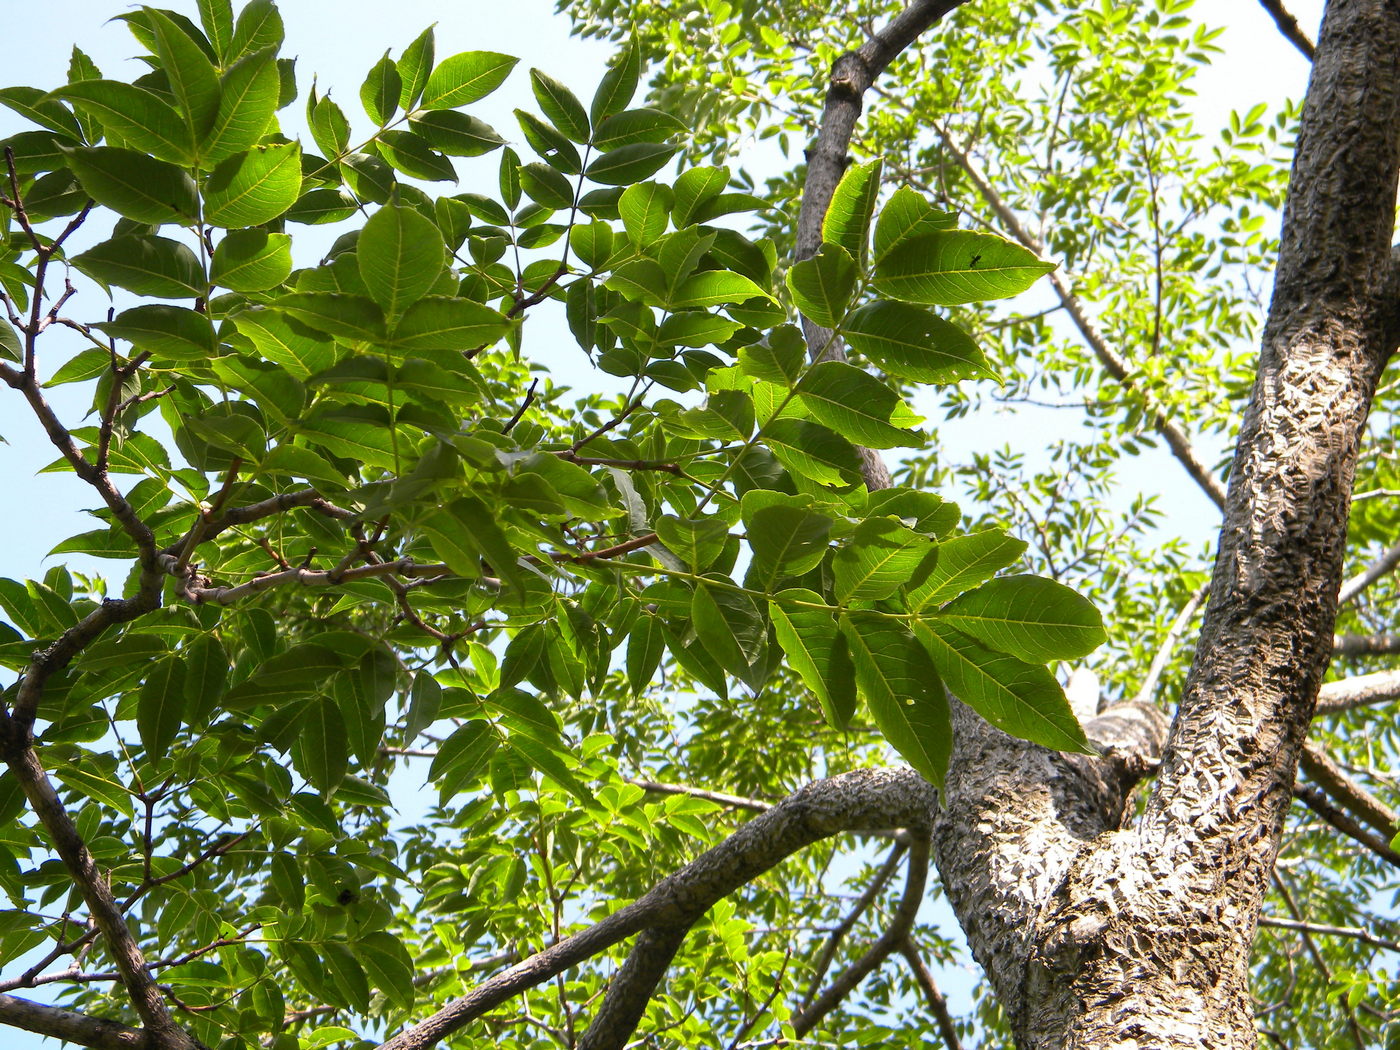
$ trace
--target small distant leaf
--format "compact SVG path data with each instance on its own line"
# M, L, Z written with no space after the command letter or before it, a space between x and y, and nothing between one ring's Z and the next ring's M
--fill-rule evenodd
M401 315L410 305L423 297L437 282L442 273L446 258L442 237L435 224L414 208L397 205L384 205L366 222L357 243L356 256L360 273L371 294L391 321Z
M1055 268L1055 264L1042 261L1027 249L994 235L964 231L951 230L931 233L910 238L897 245L876 268L875 286L887 295L910 302L938 305L950 305L1006 298L1023 292L1042 276Z
M591 102L589 113L591 121L595 126L608 117L624 109L635 94L639 82L641 69L641 55L637 40L634 34L610 61Z
M63 149L67 163L89 196L99 203L136 222L153 225L168 223L183 225L192 224L198 213L195 185L189 175L176 166L135 151L110 147Z
M505 79L519 60L507 55L483 51L461 53L447 58L434 69L428 79L422 98L423 107L437 109L452 109L477 101L493 92Z
M875 201L878 195L883 162L877 159L863 164L850 165L844 173L834 193L823 222L822 238L824 242L842 246L860 268L864 268L868 255L869 232Z
M594 182L616 186L629 185L648 178L662 168L677 151L677 147L658 143L641 142L617 147L599 157L589 164L585 171L585 176Z
M212 257L210 283L241 292L257 292L277 287L287 279L292 269L291 238L287 234L271 233L261 229L246 229L231 232L220 241Z
M950 602L939 614L940 619L994 649L1034 663L1085 656L1107 640L1101 616L1087 599L1062 584L1039 576L1021 575L994 579Z
M897 301L877 301L861 306L847 318L841 329L849 344L890 375L923 383L949 383L976 377L996 378L982 353L968 334L953 324L919 307Z
M559 130L575 142L581 144L589 141L590 123L588 114L578 99L565 85L537 69L531 69L530 76L534 97L548 120Z
M289 143L282 145L261 146L227 158L214 169L206 183L204 197L204 221L212 225L231 228L261 225L283 214L296 202L301 186L301 155L299 144Z
M909 431L921 421L893 390L869 374L844 362L826 361L812 366L799 383L798 390L804 404L815 419L852 441L868 447L881 449L916 444L919 437Z
M822 327L830 329L836 328L844 316L854 291L858 275L858 267L846 249L839 245L828 243L822 245L817 255L792 265L787 274L786 282L795 303L804 316Z

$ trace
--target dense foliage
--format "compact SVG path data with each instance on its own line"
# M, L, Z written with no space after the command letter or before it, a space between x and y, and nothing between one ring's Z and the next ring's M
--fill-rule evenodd
M35 580L0 580L6 773L0 777L3 990L56 984L65 1004L139 1024L92 887L50 845L69 819L183 1025L208 1046L310 1048L387 1036L497 969L614 910L810 778L899 757L938 783L951 747L945 686L997 726L1060 751L1088 749L1056 674L1090 654L1110 696L1170 699L1188 656L1174 643L1199 604L1206 553L1161 532L1153 497L1115 479L1162 441L1218 503L1217 455L1236 426L1294 112L1243 114L1206 146L1191 133L1182 92L1215 40L1179 0L1137 5L974 3L903 57L858 131L858 152L825 215L819 254L791 264L800 170L750 173L738 162L754 138L797 160L821 113L822 71L890 6L869 1L837 18L812 5L585 1L568 6L583 32L614 37L618 55L588 98L495 52L436 56L432 29L370 66L354 112L297 78L274 4L200 0L197 19L149 7L118 15L145 51L146 75L112 81L75 48L67 84L3 88L0 101L31 125L5 141L0 341L6 439L53 442L55 465L92 491L98 528L55 541L54 553L112 559L102 578L57 565ZM884 924L906 847L836 839L797 856L714 909L686 943L637 1035L655 1045L738 1045L786 1035L836 959ZM1373 1039L1391 992L1366 940L1330 939L1301 960L1292 934L1260 944L1262 1021L1289 1045L1328 1045L1344 1027ZM1279 874L1279 916L1375 928L1384 867L1299 820ZM603 955L474 1024L460 1044L572 1045L615 962ZM891 964L817 1030L832 1045L922 1045L929 1036L906 1020L923 986ZM1389 411L1381 399L1352 531L1358 555L1391 535ZM1008 404L1029 418L1047 401L1081 410L1088 429L995 442L959 423ZM500 133L471 112L509 76L528 75L537 108ZM1386 727L1353 736L1352 713L1327 731L1334 753L1362 772L1393 748ZM1384 578L1345 614L1356 633L1382 631L1395 583ZM920 925L910 959L952 960L951 931ZM62 418L45 392L72 383L91 393L89 418ZM898 450L894 488L865 485L867 449ZM31 749L57 791L57 816L18 767ZM997 1040L994 1004L961 1026ZM797 312L834 334L809 348ZM832 932L866 886L850 930Z

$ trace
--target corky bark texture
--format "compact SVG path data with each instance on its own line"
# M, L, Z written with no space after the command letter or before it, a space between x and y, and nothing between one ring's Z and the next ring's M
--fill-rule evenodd
M1110 812L1096 825L1058 764L1063 760L1007 739L960 711L946 807L935 838L949 895L1010 1019L1018 1046L1026 1048L1255 1048L1249 986L1249 955L1320 680L1330 658L1352 483L1360 439L1378 377L1397 341L1390 248L1400 152L1400 5L1382 0L1332 0L1320 36L1291 179L1274 294L1253 391L1234 458L1210 600L1191 672L1144 816L1130 828L1114 830Z

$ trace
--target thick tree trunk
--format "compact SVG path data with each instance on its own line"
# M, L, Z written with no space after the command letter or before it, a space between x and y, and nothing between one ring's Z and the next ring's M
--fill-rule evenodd
M1331 0L1319 42L1291 179L1274 294L1254 388L1237 445L1209 605L1192 669L1145 815L1128 829L1115 830L1111 805L1074 778L1086 768L1005 737L963 713L936 844L945 886L1024 1048L1250 1048L1257 1046L1249 988L1249 954L1290 797L1295 768L1330 653L1355 458L1377 379L1397 339L1389 242L1393 231L1400 122L1400 4L1392 0Z

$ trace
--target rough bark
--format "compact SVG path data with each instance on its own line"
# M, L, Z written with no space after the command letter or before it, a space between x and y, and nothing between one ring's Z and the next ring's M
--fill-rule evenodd
M1320 37L1292 174L1274 295L1255 382L1234 458L1209 606L1155 788L1140 822L1119 831L1107 811L1096 814L1063 759L1008 740L961 711L944 819L936 839L948 894L1009 1016L1019 1047L1251 1048L1257 1045L1249 992L1249 954L1318 688L1329 659L1358 445L1378 376L1396 341L1390 257L1400 124L1400 6L1380 0L1332 0Z

